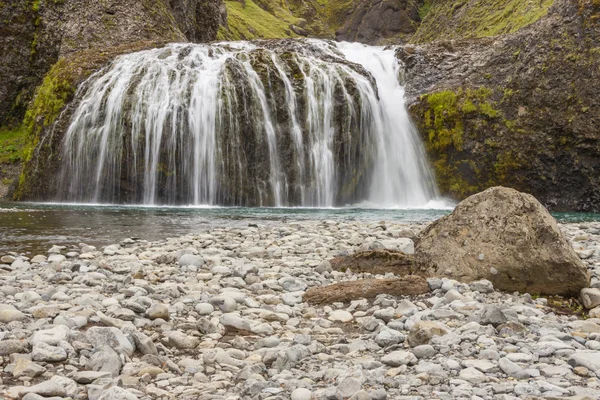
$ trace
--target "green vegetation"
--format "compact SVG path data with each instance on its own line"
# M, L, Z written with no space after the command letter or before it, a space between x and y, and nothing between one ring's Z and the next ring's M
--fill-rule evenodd
M356 7L357 0L290 0L286 1L256 0L225 0L228 13L228 27L219 27L218 40L238 40L262 38L268 39L273 38L282 38L299 37L291 30L291 25L302 27L312 36L333 38L334 32L343 26L347 20L349 13Z
M547 14L549 8L555 0L538 0L534 1L512 0L490 0L486 1L474 0L431 0L431 2L427 1L421 10L421 14L426 16L413 38L413 42L420 43L443 39L471 38L492 36L514 32L538 20Z
M71 76L68 73L67 64L65 59L60 59L51 69L45 77L41 86L37 89L33 103L25 115L24 124L26 131L29 136L37 136L43 128L53 123L59 115L69 98L73 95L75 90Z
M290 12L280 7L272 8L275 15L258 6L253 0L246 0L242 2L234 0L226 0L226 4L228 15L228 19L229 31L225 28L219 29L218 40L240 40L260 38L284 38L297 36L289 28L291 24L297 23L298 19L292 16Z
M420 7L419 11L419 15L422 21L425 18L429 13L430 12L433 5L433 0L425 0L422 6Z
M420 127L425 137L425 147L434 160L433 165L438 183L444 193L449 193L457 198L463 198L484 188L488 183L483 179L475 161L462 158L458 155L463 151L465 130L465 124L476 124L481 127L501 120L500 112L496 108L495 102L490 100L494 90L484 87L455 91L444 91L422 96L418 120L422 122ZM506 175L515 167L516 163L510 154L500 155L495 165L496 172L499 180L505 179ZM490 140L484 142L490 147L494 147L495 143ZM470 171L465 174L470 176L474 179L464 179L465 171Z
M32 143L25 134L23 126L14 129L4 128L0 128L0 164L15 164L24 161L26 155L31 151Z

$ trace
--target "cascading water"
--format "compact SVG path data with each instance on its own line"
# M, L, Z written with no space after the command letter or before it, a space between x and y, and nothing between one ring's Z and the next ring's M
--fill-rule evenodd
M331 206L353 204L365 201L383 206L422 207L435 197L435 185L405 107L403 90L398 81L398 67L392 50L353 44L307 40L295 41L222 43L209 45L172 44L166 47L122 56L83 84L77 95L78 103L62 143L62 168L56 183L59 200L102 203L189 204L260 206Z

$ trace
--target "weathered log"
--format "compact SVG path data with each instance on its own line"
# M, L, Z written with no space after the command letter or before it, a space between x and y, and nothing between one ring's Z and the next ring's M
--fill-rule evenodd
M388 250L377 250L373 251L360 252L352 255L335 258L329 261L333 269L339 271L344 272L349 269L354 273L362 273L381 274L392 273L399 276L412 275L417 268L415 268L416 264L414 255L411 255L400 252Z
M321 287L312 288L305 292L303 299L306 302L312 304L323 304L337 302L347 302L363 298L373 298L380 294L387 294L395 296L412 295L418 295L430 292L430 290L425 278L418 276L404 276L404 277L385 279L373 279L343 282Z

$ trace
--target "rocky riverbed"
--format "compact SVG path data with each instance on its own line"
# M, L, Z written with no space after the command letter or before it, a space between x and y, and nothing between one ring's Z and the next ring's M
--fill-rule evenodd
M600 399L600 308L592 309L600 303L600 223L567 224L560 227L592 274L591 288L585 290L586 311L573 301L496 291L488 280L467 284L447 279L431 278L427 282L432 292L417 297L380 295L375 298L316 306L303 302L304 291L338 282L383 276L333 270L328 260L359 251L385 247L412 253L412 240L426 225L332 221L306 221L230 228L224 227L157 242L129 239L100 249L83 244L52 248L46 253L29 258L13 254L0 258L0 392L3 398L33 400L52 399L294 399L446 399L583 398Z

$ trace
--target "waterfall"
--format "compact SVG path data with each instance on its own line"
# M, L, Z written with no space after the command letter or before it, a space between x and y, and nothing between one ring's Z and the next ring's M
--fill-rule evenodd
M62 166L55 183L56 197L61 201L104 203L235 205L240 206L340 206L365 202L387 207L422 207L437 195L421 144L408 116L393 50L356 44L312 40L292 40L222 43L206 45L176 44L119 57L110 65L93 75L79 88L69 127L62 140L61 151Z

